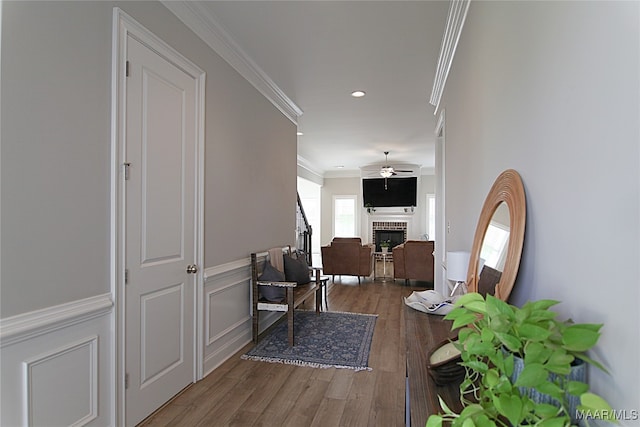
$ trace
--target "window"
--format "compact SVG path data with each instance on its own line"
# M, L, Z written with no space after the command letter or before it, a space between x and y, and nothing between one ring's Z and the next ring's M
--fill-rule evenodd
M502 271L505 262L507 245L509 237L509 230L502 225L491 221L486 231L481 250L480 257L485 260L485 265Z
M435 231L436 223L435 219L436 213L436 207L435 202L436 204L435 194L426 194L426 205L427 207L426 212L427 228L426 226L427 234L427 240L435 240Z
M353 237L357 236L356 229L356 201L357 199L355 195L342 195L340 196L334 196L333 210L334 216L333 226L334 228L334 237Z

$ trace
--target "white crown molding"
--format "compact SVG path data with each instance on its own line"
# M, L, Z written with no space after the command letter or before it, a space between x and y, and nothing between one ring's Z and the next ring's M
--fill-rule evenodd
M304 113L274 82L238 45L220 23L210 10L197 2L166 0L161 0L162 4L177 17L211 48L227 62L280 110L288 119L297 125L297 119Z
M450 4L445 30L443 37L431 96L430 103L436 107L434 113L436 115L445 85L453 60L471 0L452 0Z
M325 174L325 178L360 178L361 176L361 172L360 170L352 169L342 169L338 170L332 171L327 171Z
M323 185L324 173L320 170L315 167L314 164L302 156L298 155L297 158L298 175L301 176L301 172L300 169L304 170L308 174L312 176L306 178L311 178L312 181L320 185Z
M110 312L113 306L112 295L109 293L83 299L6 318L0 320L0 347L16 343L36 336L83 322Z

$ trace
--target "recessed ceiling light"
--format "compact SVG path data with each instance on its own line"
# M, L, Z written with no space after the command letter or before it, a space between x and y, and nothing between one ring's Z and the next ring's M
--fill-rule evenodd
M297 134L297 136L303 136L304 135L303 132L298 131Z
M367 94L364 91L358 90L351 93L351 96L357 98L363 97Z
M342 165L336 165L335 168L340 169L344 168L344 166Z

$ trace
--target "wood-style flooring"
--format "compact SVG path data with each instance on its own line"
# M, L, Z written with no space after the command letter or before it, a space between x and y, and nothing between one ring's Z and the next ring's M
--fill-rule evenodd
M246 346L202 380L192 385L143 422L141 426L289 426L301 427L312 426L405 426L405 382L406 366L403 303L402 298L418 288L404 286L404 281L366 279L359 285L356 277L341 276L328 286L329 311L378 314L369 360L372 371L355 371L347 369L320 369L262 362L241 360L240 356L251 348L252 344ZM425 289L428 284L419 282L419 289ZM312 309L314 301L310 301L308 308Z

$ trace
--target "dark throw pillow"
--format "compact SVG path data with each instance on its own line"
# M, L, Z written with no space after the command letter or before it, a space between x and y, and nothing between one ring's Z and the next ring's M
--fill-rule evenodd
M259 289L261 296L268 301L273 302L281 302L285 300L286 289L282 287L266 286L260 285ZM258 278L258 281L273 282L285 281L285 274L273 267L269 261L265 261L263 272Z
M292 257L288 255L284 255L284 265L285 275L286 281L296 282L297 284L301 285L309 283L311 281L308 264L302 255L298 255L297 259Z

